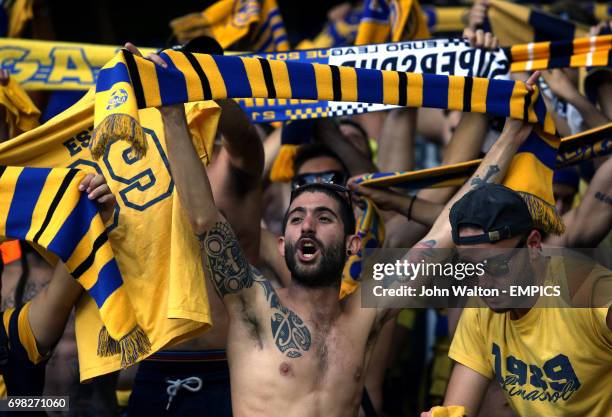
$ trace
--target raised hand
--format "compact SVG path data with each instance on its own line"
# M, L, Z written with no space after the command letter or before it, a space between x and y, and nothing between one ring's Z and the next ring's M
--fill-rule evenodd
M88 174L79 185L79 190L82 192L87 192L89 200L95 200L99 205L100 214L104 223L108 222L112 217L116 200L109 187L104 176L97 174Z

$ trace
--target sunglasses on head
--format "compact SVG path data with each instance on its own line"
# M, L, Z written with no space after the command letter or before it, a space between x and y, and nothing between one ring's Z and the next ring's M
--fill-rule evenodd
M292 190L296 190L298 188L308 184L320 183L331 184L339 185L344 186L348 180L347 175L340 171L323 171L325 172L313 173L305 173L297 175L292 179Z
M334 192L337 194L347 202L351 211L353 210L351 193L350 189L342 185L333 183L325 182L311 182L300 186L293 188L291 194L290 201L293 201L297 194L301 191L308 188L324 188Z

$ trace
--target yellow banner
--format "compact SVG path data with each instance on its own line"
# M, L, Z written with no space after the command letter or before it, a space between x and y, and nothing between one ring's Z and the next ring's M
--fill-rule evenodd
M0 38L0 68L8 70L13 78L27 90L87 90L95 85L95 81L100 68L115 56L121 46L87 44L47 41ZM141 48L143 55L157 51L152 48Z

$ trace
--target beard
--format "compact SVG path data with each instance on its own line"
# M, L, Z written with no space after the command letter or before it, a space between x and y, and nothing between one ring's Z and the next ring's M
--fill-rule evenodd
M295 245L288 242L285 243L285 259L287 266L291 273L292 279L304 287L315 288L335 286L339 286L341 281L342 274L347 258L343 242L339 242L325 246L318 240L313 237L308 237L316 242L320 252L320 257L315 264L303 265L298 263Z

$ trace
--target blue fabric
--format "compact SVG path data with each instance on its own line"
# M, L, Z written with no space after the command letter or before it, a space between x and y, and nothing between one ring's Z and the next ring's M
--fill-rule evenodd
M65 263L72 254L84 235L89 231L93 218L98 212L97 202L88 199L87 193L81 193L78 203L54 237L48 246L48 250L57 254Z
M253 95L244 65L241 59L237 57L227 56L212 56L223 76L228 97L250 97Z
M24 239L29 231L31 224L32 216L41 192L51 169L47 168L42 169L24 169L17 180L15 190L6 221L6 236L18 239Z
M573 166L568 168L560 169L555 170L553 176L553 184L565 184L570 186L578 190L580 178L577 170Z
M62 91L53 91L50 96L46 106L40 118L40 123L42 124L69 108L85 95L86 91L66 90Z
M128 417L139 417L143 416L152 417L232 417L229 372L229 367L227 361L204 362L168 362L143 360L139 365L129 403L127 413ZM200 391L192 392L182 388L173 399L167 412L168 396L166 389L170 385L165 381L189 378L193 376L202 379L202 387Z
M155 66L162 104L165 105L180 102L187 102L188 100L187 84L185 78L184 73L177 69L172 60L164 56L164 61L168 64L168 69L164 70L161 66L157 65Z

